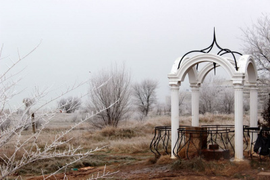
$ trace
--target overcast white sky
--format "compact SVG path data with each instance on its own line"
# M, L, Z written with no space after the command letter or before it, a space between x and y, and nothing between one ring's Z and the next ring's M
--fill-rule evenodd
M269 14L270 0L264 0L257 1L251 0L165 0L56 0L0 0L0 43L4 45L2 57L8 57L0 61L1 69L12 60L17 58L17 48L21 55L26 54L42 40L40 47L24 61L18 65L18 69L26 68L21 74L24 79L17 85L18 89L27 89L13 101L21 104L21 99L28 96L34 87L44 87L54 85L55 89L61 85L66 87L76 82L84 81L101 70L109 67L112 63L116 62L120 65L124 62L126 66L131 72L133 82L149 78L159 81L158 96L160 101L164 101L166 95L170 95L167 76L175 59L191 50L205 48L212 42L213 28L216 27L217 40L220 46L242 52L241 42L242 33L241 28L249 27L263 14ZM90 86L86 85L71 95L85 93ZM59 94L60 88L54 92ZM185 88L186 84L180 87Z

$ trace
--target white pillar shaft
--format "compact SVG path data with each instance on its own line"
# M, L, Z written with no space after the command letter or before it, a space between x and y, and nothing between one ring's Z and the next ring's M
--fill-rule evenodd
M251 87L250 90L250 127L257 127L258 125L258 91L256 87ZM249 144L249 148L251 148L251 153L253 152L253 148L255 144L252 142L256 141L257 137L257 135L256 133L252 133Z
M235 104L235 160L242 160L243 158L243 86L241 85L235 85L234 88L235 94L234 92Z
M176 158L173 152L174 147L177 141L178 136L179 120L179 86L177 85L172 85L171 88L171 158Z
M258 118L258 95L257 88L253 87L251 87L250 90L250 127L256 127L259 125L257 124Z
M192 93L192 126L199 126L199 87L191 87Z

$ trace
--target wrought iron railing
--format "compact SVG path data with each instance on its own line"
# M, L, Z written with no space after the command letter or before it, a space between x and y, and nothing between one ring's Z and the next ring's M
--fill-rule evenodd
M160 149L162 149L166 152L165 153L169 154L169 146L171 143L170 135L171 131L171 126L156 126L155 129L154 136L150 144L150 148L151 152L153 152L157 157L161 155L160 153Z
M180 126L178 129L178 138L176 144L174 144L174 155L180 158L181 151L185 151L185 158L190 158L189 155L192 147L193 151L197 151L197 155L201 155L201 150L207 148L207 146L217 144L221 150L225 150L229 150L228 149L232 151L232 155L234 155L234 140L235 130L234 125L204 125L199 129L195 129L191 126ZM162 153L169 154L171 153L171 126L156 126L155 129L154 136L150 144L150 149L158 158ZM254 135L260 131L260 128L256 127L243 126L243 149L250 152L250 156L252 156L253 148L256 140Z
M190 158L190 154L194 153L200 156L201 154L201 150L203 149L207 149L207 146L211 144L211 146L215 144L219 146L219 148L224 150L227 149L233 149L232 140L233 132L232 128L234 128L233 126L229 125L213 125L209 126L203 126L199 129L195 129L191 127L189 128L179 128L178 131L178 138L177 142L174 147L174 155L180 158L183 157L183 153L185 158L189 159Z
M208 144L218 144L220 148L224 150L225 149L232 149L234 152L234 146L232 142L234 137L234 131L235 133L234 125L202 125L202 127L206 127L208 132L209 139L208 140Z

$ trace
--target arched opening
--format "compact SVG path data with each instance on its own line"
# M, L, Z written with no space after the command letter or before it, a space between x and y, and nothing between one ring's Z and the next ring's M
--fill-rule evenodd
M257 79L257 74L254 66L253 63L250 62L248 65L247 70L247 78L249 83L256 83Z

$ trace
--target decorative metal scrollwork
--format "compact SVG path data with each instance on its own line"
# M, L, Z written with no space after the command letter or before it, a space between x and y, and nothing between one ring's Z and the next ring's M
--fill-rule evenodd
M235 54L237 54L241 56L242 56L242 54L236 51L232 51L229 49L225 48L225 49L220 47L218 43L217 43L215 31L215 27L214 30L213 40L211 44L211 45L206 48L199 50L194 50L190 51L183 55L178 65L178 70L180 67L180 65L182 61L188 54L195 53L209 53L213 48L215 44L218 49L219 47L219 50L217 54L217 55L221 56L225 54L231 54L234 60L235 66L236 71L238 71L238 68L236 59ZM213 63L214 67L215 70L216 67L216 63ZM198 64L197 67L198 69Z
M159 148L164 149L167 155L168 153L169 155L169 144L171 141L170 135L171 133L171 127L169 126L158 126L156 127L155 128L155 133L150 145L150 149L155 155L157 157L161 156L161 153L159 152Z
M189 154L196 150L199 157L201 154L201 150L209 145L217 144L221 150L225 150L230 149L234 155L235 152L234 147L235 130L234 125L203 125L201 130L196 130L191 128L191 126L180 126L178 129L178 135L176 143L171 145L171 126L159 126L155 127L155 131L154 136L150 144L150 148L151 152L155 154L156 157L160 157L162 153L170 154L170 145L173 146L173 152L176 157L181 158L180 154L184 151L185 153L185 158L190 159ZM254 135L257 134L261 130L257 127L250 127L243 125L243 134L244 150L248 150L253 153L252 149L254 146L256 139L253 139ZM268 129L263 131L269 133L270 133L270 129ZM248 154L251 156L252 158L252 154ZM205 142L206 144L202 143Z

